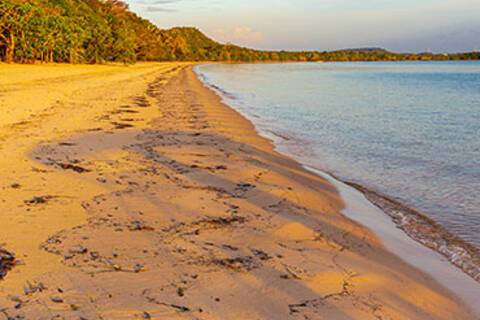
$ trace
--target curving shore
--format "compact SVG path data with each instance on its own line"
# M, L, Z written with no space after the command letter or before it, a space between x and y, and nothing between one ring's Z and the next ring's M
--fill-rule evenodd
M8 251L16 254L18 262L0 283L0 318L59 319L294 319L476 319L476 315L455 295L431 277L387 250L375 234L342 214L346 204L335 186L326 179L306 170L297 162L275 151L271 141L258 135L252 123L222 103L217 95L202 84L188 64L141 64L134 66L0 66L0 107L5 116L0 119L1 152L10 156L0 159L2 230L0 240Z
M379 176L379 171L371 167L371 175L363 164L356 168L367 176L362 179L355 171L353 162L346 166L340 155L351 147L347 145L339 146L325 137L326 133L317 136L311 126L321 131L322 123L325 127L334 120L328 118L322 120L328 113L322 107L322 103L316 104L315 95L308 90L304 91L300 88L289 91L289 86L299 86L304 80L296 72L312 77L313 71L307 67L311 64L278 64L273 68L266 66L253 67L251 64L231 66L221 64L216 66L208 65L200 65L193 68L203 82L221 96L223 101L254 123L259 134L271 140L278 151L291 157L308 167L329 168L325 170L336 170L336 174L319 169L332 177L360 191L374 204L391 217L397 227L403 230L408 236L445 257L454 265L480 283L480 251L475 245L475 241L470 242L455 235L454 231L449 230L423 213L392 198L396 187L380 182L376 187L378 191L383 188L385 195L365 186L375 186L375 182L368 180L368 176ZM331 157L323 158L319 149L326 144L337 147L338 159L344 164L335 164ZM299 106L298 116L288 113L295 109L294 104L298 100L301 105L311 106L307 110L313 114L310 119L305 118L305 111ZM274 78L262 88L254 88L276 74L284 75L285 80L278 81ZM403 199L416 198L416 194L401 194L394 198ZM345 129L340 129L338 133L345 140L354 140L356 137L343 137ZM343 101L341 97L337 97L339 109L343 105L348 105L348 101ZM367 131L376 125L363 123L360 127ZM287 93L277 95L273 89L279 86ZM476 224L466 218L463 223L472 225L473 231ZM315 105L322 116L314 116L315 112L311 105ZM450 177L452 184L458 187L456 177ZM330 79L322 85L334 84L336 79ZM451 199L450 203L462 204L462 198L455 201ZM384 161L394 161L399 155L392 154L392 158ZM328 133L334 135L338 132L331 127ZM391 179L395 181L398 177L393 171ZM322 136L330 142L321 144ZM348 119L344 119L345 127L349 128ZM314 69L318 73L323 73L324 69ZM333 109L332 102L324 102ZM380 146L378 152L380 154L385 151ZM342 68L333 64L332 69ZM409 167L396 164L398 168ZM376 134L370 133L373 141ZM418 172L423 172L421 168L416 168ZM411 183L404 183L405 187L411 185ZM364 137L363 142L371 140ZM355 90L349 94L355 96ZM308 129L301 129L303 124ZM335 148L331 148L330 153L334 152ZM426 199L427 204L432 200ZM437 214L445 213L440 210ZM375 152L374 148L369 152ZM452 206L451 212L455 212ZM321 76L318 81L322 81Z

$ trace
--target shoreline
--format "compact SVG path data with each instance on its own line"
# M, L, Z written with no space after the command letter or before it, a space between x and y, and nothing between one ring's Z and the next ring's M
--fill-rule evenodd
M457 236L423 213L388 196L373 190L359 183L340 178L336 175L330 172L315 168L306 163L299 161L304 165L307 170L311 170L317 174L328 177L338 182L354 189L364 195L369 202L380 209L384 215L390 217L396 228L400 229L410 238L422 246L431 250L447 259L450 264L467 275L473 280L480 283L480 250L469 242ZM274 141L278 138L285 141L295 140L296 139L273 131L267 131L264 136ZM287 147L282 151L281 145L277 145L278 150L288 155L290 154Z
M479 282L466 272L455 265L441 253L425 245L411 236L393 220L392 216L385 212L381 206L374 202L373 197L382 197L377 195L369 195L369 191L364 188L357 185L352 185L337 178L329 174L313 168L305 168L327 179L338 188L347 203L347 207L342 211L345 215L367 227L380 237L387 249L394 253L415 267L430 275L437 281L453 292L463 300L480 316L480 307L477 302L477 297L480 293L480 286ZM363 213L358 215L359 210ZM388 199L383 201L392 201Z
M480 249L474 245L451 232L428 216L420 211L388 196L373 190L359 183L340 178L330 172L311 167L309 164L298 160L303 165L318 174L322 176L326 175L338 182L347 186L351 187L364 195L368 201L380 209L384 215L390 217L396 228L400 229L410 238L424 247L429 249L439 254L448 261L451 265L460 270L467 275L473 280L480 284ZM259 130L260 134L271 140L275 144L277 149L287 155L295 158L294 153L289 152L288 147L282 146L280 141L290 142L296 138L271 130ZM242 115L249 118L249 115Z
M480 283L480 248L461 238L448 230L422 212L410 206L404 204L386 195L371 189L357 182L350 181L346 178L340 178L332 173L320 169L316 169L330 176L339 181L356 189L365 195L369 200L383 211L386 215L390 216L397 226L403 230L408 236L426 247L440 254L449 260L451 264L460 269L476 281ZM262 129L262 124L255 124L256 130L263 136L272 141L276 149L285 154L294 158L305 166L309 167L311 165L296 156L294 151L290 151L288 146L284 142L291 143L293 139L300 143L305 143L277 129L266 128ZM208 79L200 72L195 71L203 83L222 97L222 100L227 106L229 102L224 99L236 100L235 96L214 84L210 83ZM255 123L255 119L259 117L254 114L249 114L239 111L242 116ZM198 65L193 68L196 68L202 65Z
M42 314L57 318L120 319L296 319L325 317L331 319L477 319L469 306L428 274L412 266L385 248L373 232L342 214L347 204L331 182L307 170L298 162L275 150L272 141L259 135L252 122L222 102L220 97L201 82L188 65L146 64L141 67L119 68L105 74L104 68L90 67L92 74L75 77L76 72L62 66L57 72L61 81L28 82L7 90L0 107L12 112L0 120L3 151L14 156L2 160L1 172L6 182L0 208L6 215L0 240L24 262L14 268L0 284L0 301L5 317L36 319ZM27 77L44 79L49 69L45 68Z
M380 209L386 215L390 217L398 229L400 229L409 237L425 247L439 254L446 259L454 266L463 272L477 282L480 283L480 250L467 241L460 238L424 214L417 210L356 183L334 178L362 193L369 201Z
M445 285L449 286L474 308L480 316L480 306L476 305L476 300L472 294L480 294L480 254L478 249L466 241L456 236L422 213L397 201L369 189L359 184L338 178L330 173L314 168L296 159L280 141L288 141L294 139L276 131L267 128L263 129L256 125L254 120L248 115L238 110L233 106L229 105L225 99L236 99L215 84L210 84L201 72L194 70L204 85L218 95L224 104L238 112L242 116L252 122L258 134L271 141L275 150L300 162L305 169L327 179L339 189L345 190L349 187L363 195L368 203L377 208L384 216L389 218L392 223L389 230L399 229L404 233L403 241L407 240L407 245L420 252L424 249L432 252L423 264L406 258L414 256L407 250L402 250L401 246L396 247L391 243L389 248L409 263L419 267L425 272L429 273L428 268L435 268L434 261L445 265L445 260L452 270L443 266L431 271L430 274L434 276L436 280ZM345 215L372 230L377 230L381 239L387 242L391 242L389 237L381 234L384 230L380 227L376 228L375 224L368 220L350 213L345 209ZM415 247L409 240L413 240L421 249ZM443 278L444 271L451 273ZM463 274L467 276L473 283L464 278ZM344 190L344 193L350 194L352 193ZM348 203L350 199L344 199ZM363 204L364 208L369 207ZM192 68L196 69L199 65Z

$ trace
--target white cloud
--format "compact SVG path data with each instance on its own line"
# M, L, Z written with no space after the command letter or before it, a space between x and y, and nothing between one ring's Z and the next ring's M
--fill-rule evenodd
M212 35L216 40L223 42L228 42L240 45L249 46L259 45L263 42L264 38L263 34L261 32L253 30L253 29L247 26L237 26L230 29L226 29L222 28L213 30Z

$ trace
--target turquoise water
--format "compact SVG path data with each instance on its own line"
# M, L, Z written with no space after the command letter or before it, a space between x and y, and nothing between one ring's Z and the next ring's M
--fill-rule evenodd
M405 62L381 63L328 63L205 65L195 68L203 80L222 94L226 102L252 120L261 131L273 137L277 145L304 164L329 172L343 180L355 182L419 210L460 237L480 247L480 62Z

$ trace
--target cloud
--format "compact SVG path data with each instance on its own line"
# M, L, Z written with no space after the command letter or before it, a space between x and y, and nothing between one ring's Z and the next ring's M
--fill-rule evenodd
M137 3L135 4L141 5L144 11L149 12L165 12L163 13L177 12L178 10L173 8L165 7L165 5L169 5L174 4L181 2L181 0L139 0L134 2Z
M177 10L175 9L161 7L151 6L147 6L143 9L147 12L177 12Z
M217 29L212 32L212 36L216 39L222 42L230 42L236 44L249 46L254 45L260 44L264 40L264 36L261 32L253 30L253 29L247 26L238 26L231 29L222 29L224 28Z
M207 5L207 3L210 7L214 4L217 4L218 2L214 0L207 1L205 0L132 0L126 2L136 6L146 12L173 12L186 11L185 8L188 7L191 9L194 4L198 9L198 5Z
M257 43L261 42L263 40L263 36L261 32L252 30L250 27L241 26L243 27L238 27L234 28L233 33L233 35L234 39L238 40L244 42L242 41Z
M380 46L399 51L424 51L430 49L436 51L468 51L479 47L480 43L470 30L478 30L479 22L480 0L363 0L235 0L124 0L140 15L144 16L163 28L188 25L196 26L218 41L235 43L244 46L265 49L279 49L296 50L300 49L327 50L349 47Z
M144 5L157 5L168 4L177 3L181 0L154 0L150 1L146 0L137 0L139 1L134 1L134 3Z

